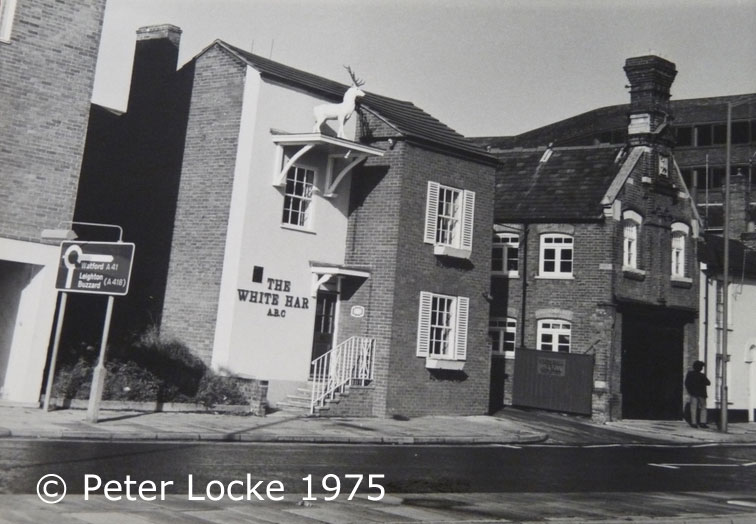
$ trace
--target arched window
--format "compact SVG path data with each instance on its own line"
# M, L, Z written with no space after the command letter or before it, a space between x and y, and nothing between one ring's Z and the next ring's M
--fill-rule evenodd
M623 213L623 260L622 262L623 268L638 269L638 242L640 225L642 221L642 217L636 212L628 210Z
M538 349L543 351L564 352L570 353L571 343L571 323L567 321L559 319L540 319L538 323L537 335L538 339Z
M685 265L687 241L690 229L686 224L677 222L672 224L671 231L671 276L674 278L686 278L686 263Z

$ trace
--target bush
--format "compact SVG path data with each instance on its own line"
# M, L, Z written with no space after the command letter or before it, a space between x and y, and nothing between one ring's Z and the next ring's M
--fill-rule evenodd
M207 407L220 404L247 404L248 400L233 377L218 376L210 369L185 346L176 340L161 338L156 328L150 328L130 344L109 348L105 364L107 371L103 394L103 400L178 402L200 403ZM62 360L55 377L52 396L68 399L88 399L96 355L89 344L81 343L78 348L72 348Z
M225 377L208 372L201 379L196 397L196 401L207 407L211 407L215 405L234 404L246 404L248 400L232 377Z

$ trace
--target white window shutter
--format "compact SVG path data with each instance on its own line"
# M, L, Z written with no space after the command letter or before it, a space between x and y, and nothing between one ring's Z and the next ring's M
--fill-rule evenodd
M430 332L431 322L432 294L427 292L421 292L420 297L418 321L418 330L416 356L421 357L427 357L429 353Z
M436 244L437 223L439 190L440 185L435 182L429 181L428 184L426 204L424 240L425 243Z
M456 339L455 342L455 360L466 360L466 356L469 310L469 297L457 297L457 308L455 332Z
M473 241L474 221L475 192L464 190L464 197L462 221L462 237L461 248L464 249L471 250Z

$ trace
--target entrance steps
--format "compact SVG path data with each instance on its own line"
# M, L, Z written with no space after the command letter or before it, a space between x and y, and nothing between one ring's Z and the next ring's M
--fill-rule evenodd
M286 399L280 401L276 404L276 408L281 411L293 414L300 414L310 415L313 381L308 381L307 386L298 388L296 392L287 395ZM343 391L334 395L334 398L326 400L323 406L315 406L314 413L310 416L327 416L329 410L332 404L338 404L343 396L348 398L349 392L348 385Z

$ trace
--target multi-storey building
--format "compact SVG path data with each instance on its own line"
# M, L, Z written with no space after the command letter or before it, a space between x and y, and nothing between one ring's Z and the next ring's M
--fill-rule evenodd
M137 244L135 275L158 275L157 279L133 276L130 311L149 310L164 334L176 337L217 370L266 382L270 404L277 405L313 380L315 401L345 381L353 387L330 412L381 416L487 412L490 360L487 338L492 211L496 159L411 103L361 91L355 76L351 87L259 57L218 40L175 72L180 31L172 25L139 30L128 112L120 116L99 107L93 111L92 130L110 129L109 134L90 133L76 217L85 220L131 224L129 239ZM348 110L357 95L357 110L342 131L330 121L317 126L312 109L326 103L325 112ZM137 137L136 143L121 139L125 135Z
M674 136L670 125L670 87L676 74L675 65L654 55L628 59L624 68L630 83L631 103L626 109L627 140L621 144L569 145L534 147L510 147L511 140L481 139L502 162L497 178L491 293L492 385L492 408L508 403L589 414L600 420L619 418L679 418L681 413L683 372L695 357L698 268L696 259L699 218L672 151Z
M756 152L756 93L670 101L669 124L673 127L675 157L686 185L695 200L707 231L721 234L723 227L723 186L725 179L728 105L731 105L731 175L743 177L744 186L733 191L731 199L732 208L730 230L733 238L741 239L752 247L756 246L756 201L751 188L754 177L754 156ZM551 144L562 147L602 144L623 144L627 139L627 116L631 105L624 104L600 108L511 137L492 137L481 139L480 143L495 148L536 147Z
M42 230L72 219L83 152L105 1L60 2L49 0L1 0L0 6L0 145L0 293L0 398L20 402L38 402L56 304L55 277L58 265L58 246L43 243L40 238Z

